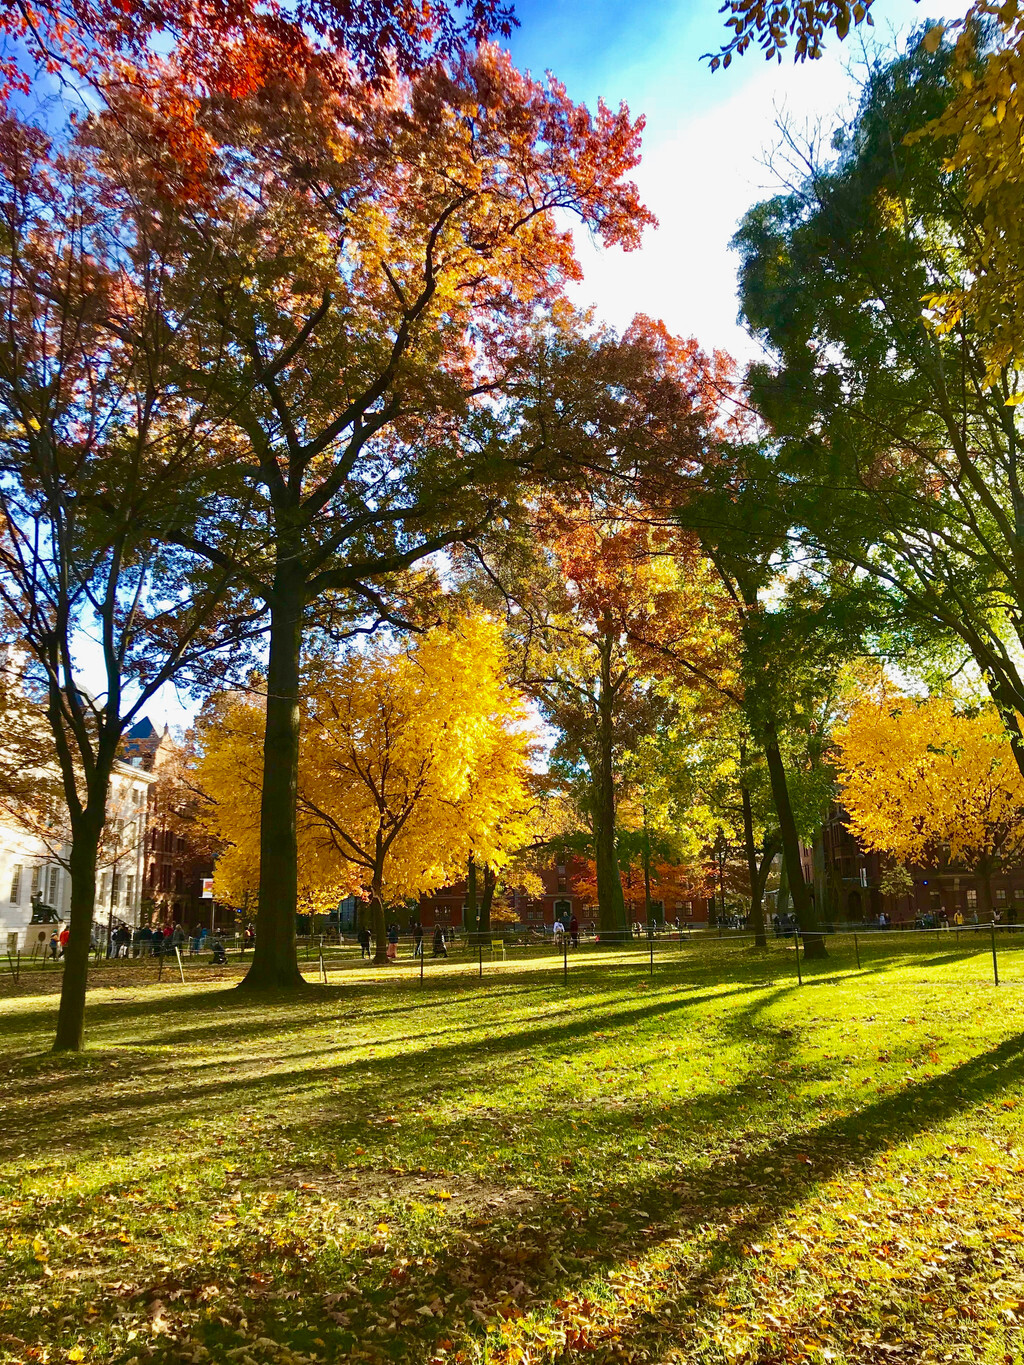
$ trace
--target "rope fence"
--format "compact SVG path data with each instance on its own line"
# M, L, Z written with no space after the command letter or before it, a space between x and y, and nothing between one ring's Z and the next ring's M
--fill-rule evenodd
M641 973L653 978L659 968L673 965L751 971L760 966L774 977L792 975L797 985L842 973L868 973L911 962L927 966L962 961L972 980L989 979L994 985L1024 983L1024 925L981 924L932 928L827 927L815 936L768 930L764 946L757 946L754 934L743 930L665 929L653 934L552 936L497 934L478 942L458 933L437 946L430 932L418 940L410 933L400 935L386 963L374 962L375 949L336 935L311 935L298 941L299 960L307 978L328 986L365 971L388 980L413 977L421 982L537 970L554 971L568 987L575 969ZM112 983L130 967L133 975L162 982L165 973L180 983L209 978L239 979L252 959L253 944L242 939L219 939L224 954L166 942L157 954L133 944L124 956L108 957L101 948L94 955L90 973L93 984ZM39 973L52 977L63 970L61 958L7 954L7 982L26 984ZM808 955L805 937L824 945L825 956Z

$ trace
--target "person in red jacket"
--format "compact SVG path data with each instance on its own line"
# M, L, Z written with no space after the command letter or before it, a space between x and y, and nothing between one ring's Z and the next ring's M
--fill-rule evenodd
M66 927L60 932L59 939L60 956L64 956L70 936L70 932L68 927Z

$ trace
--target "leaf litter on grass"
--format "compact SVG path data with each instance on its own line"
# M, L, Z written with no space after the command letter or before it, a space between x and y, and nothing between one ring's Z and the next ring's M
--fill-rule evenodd
M745 1362L1019 1361L1022 1286L1019 1101L1024 1075L1023 1010L1008 993L992 1011L992 989L908 966L866 979L798 992L703 962L664 971L641 995L628 983L581 972L556 1012L544 978L374 993L348 982L319 1000L256 1006L218 988L190 987L185 999L148 987L121 1003L93 1002L93 1052L65 1067L40 1065L51 1014L29 996L3 1002L7 1088L0 1203L5 1232L0 1269L0 1361L339 1361L526 1362L581 1360Z

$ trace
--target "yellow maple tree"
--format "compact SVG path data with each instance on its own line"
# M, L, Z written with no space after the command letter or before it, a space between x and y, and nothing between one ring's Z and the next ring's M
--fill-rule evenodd
M947 860L964 865L978 876L982 909L992 913L991 874L1024 856L1024 782L1000 716L993 706L965 707L946 695L921 699L882 692L864 699L854 707L844 728L837 732L838 776L851 831L866 846L901 862L931 865Z
M313 660L302 702L303 719L298 786L300 898L305 908L324 909L349 893L367 897L378 960L386 960L385 906L433 890L462 876L470 856L498 869L515 855L534 804L530 791L530 755L535 742L521 698L506 682L507 669L500 631L493 621L477 614L431 629L407 647L393 641L377 642L338 658ZM197 779L208 799L206 822L229 847L217 865L217 893L236 897L258 883L262 753L262 705L258 695L234 693L212 702L204 719Z

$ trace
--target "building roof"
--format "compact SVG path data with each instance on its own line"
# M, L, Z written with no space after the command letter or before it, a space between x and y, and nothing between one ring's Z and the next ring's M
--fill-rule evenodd
M127 733L125 738L129 740L140 740L153 739L157 737L157 731L147 715L135 724Z

